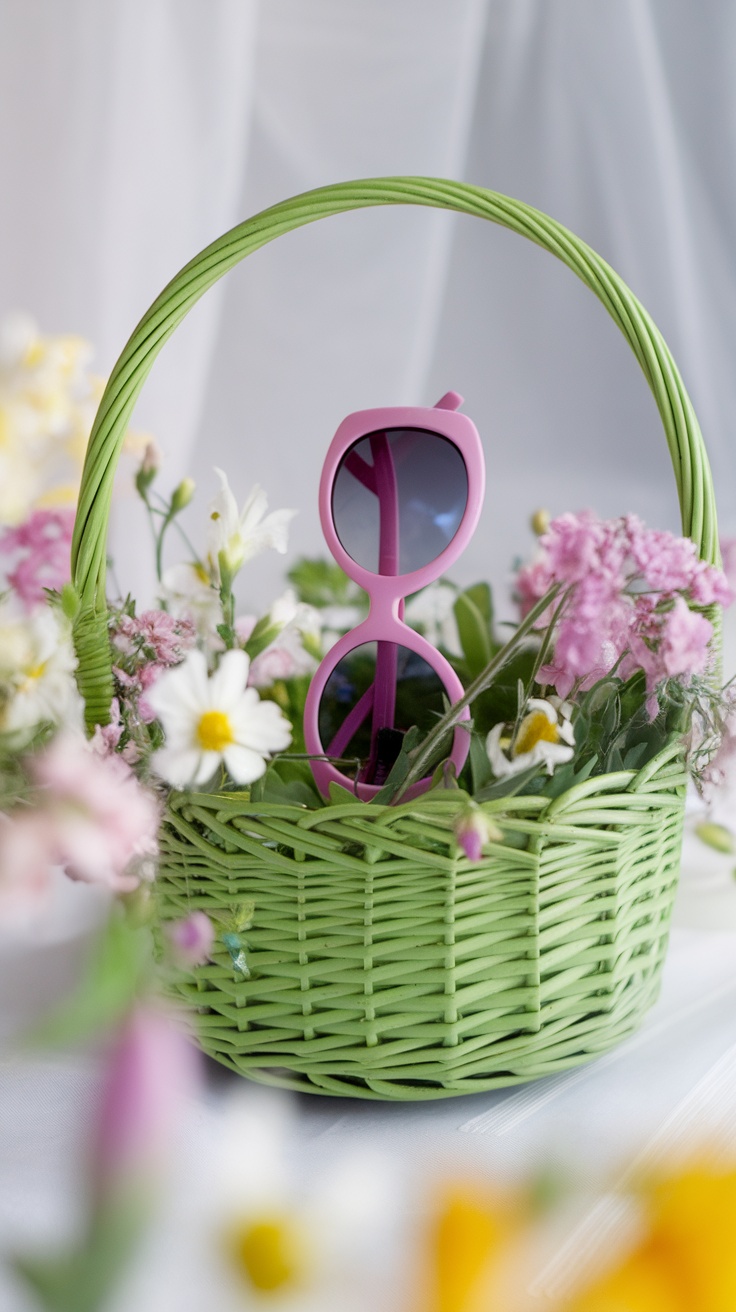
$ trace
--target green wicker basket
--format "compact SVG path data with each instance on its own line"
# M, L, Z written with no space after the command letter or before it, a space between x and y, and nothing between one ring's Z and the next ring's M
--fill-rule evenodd
M686 779L681 744L675 740L643 769L595 777L554 800L524 796L486 804L504 835L476 864L466 859L452 836L458 794L425 798L393 807L349 803L312 811L294 805L252 804L241 794L171 793L162 832L157 904L161 923L200 908L222 921L233 907L253 904L248 924L235 925L221 939L211 963L197 968L176 986L192 1010L202 1049L226 1065L256 1080L315 1092L380 1099L427 1099L476 1092L557 1072L601 1054L634 1029L657 995L679 865ZM614 272L588 246L547 216L517 201L477 187L437 179L393 178L340 184L301 195L254 216L209 246L177 275L141 320L112 372L93 429L84 470L73 548L74 580L82 600L74 636L89 727L107 720L112 693L105 590L106 533L115 465L133 406L160 348L198 298L227 270L281 233L343 211L383 204L415 204L465 212L507 226L558 256L594 291L626 337L655 396L672 457L684 528L707 563L719 562L712 479L696 418L668 349L643 308Z

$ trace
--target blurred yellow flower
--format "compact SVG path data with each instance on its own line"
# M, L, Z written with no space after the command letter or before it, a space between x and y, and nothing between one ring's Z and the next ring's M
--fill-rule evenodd
M73 335L42 335L32 317L15 313L0 321L0 524L13 526L25 521L34 509L73 505L77 497L85 453L92 424L104 387L104 380L90 372L92 348L83 338ZM126 449L148 439L127 434Z
M646 1184L643 1188L644 1215L643 1232L635 1248L614 1269L605 1272L564 1305L564 1312L733 1312L736 1307L736 1243L733 1238L736 1215L736 1170L725 1170L705 1160L688 1166L673 1176Z
M462 1182L446 1187L440 1196L433 1219L430 1223L426 1247L426 1267L422 1276L421 1312L485 1312L493 1306L494 1312L501 1312L505 1304L499 1301L498 1280L514 1243L522 1229L525 1212L516 1198L509 1196L503 1198L472 1182Z

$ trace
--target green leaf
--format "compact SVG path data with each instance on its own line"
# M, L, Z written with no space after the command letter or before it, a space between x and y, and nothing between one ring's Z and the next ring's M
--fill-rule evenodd
M489 635L493 636L494 609L491 588L487 582L480 582L465 589L464 595L477 607L483 618Z
M593 771L596 764L596 759L593 755L581 767L573 760L557 767L552 775L545 782L542 792L545 797L555 798L589 778Z
M61 605L63 613L68 620L73 622L76 618L79 612L81 605L81 599L75 587L69 581L63 585L61 592Z
M539 776L541 767L539 764L517 773L505 776L492 782L475 794L474 800L478 802L489 801L521 794L532 780Z
M430 787L428 791L447 790L459 791L459 787L456 768L454 762L448 758L439 763L432 775Z
M479 792L489 784L493 776L489 758L485 748L484 741L476 734L472 734L469 753L473 796L477 796Z
M116 908L93 951L79 987L52 1015L41 1022L26 1038L33 1045L52 1046L83 1042L107 1031L121 1020L130 1007L151 968L152 952L150 936L144 928L132 929Z
M487 623L482 612L466 591L457 597L453 607L462 651L470 674L474 679L487 665L494 655Z
M266 802L301 805L314 810L325 804L316 786L311 769L307 761L292 759L288 754L276 758L268 767L264 775L251 786L251 800L255 802Z
M358 800L357 795L334 781L331 781L329 785L329 799L331 804L336 805L340 805L348 803L354 803Z
M335 604L344 605L358 603L363 599L363 594L337 564L323 559L302 557L295 564L286 576L294 588L300 601L320 608Z
M243 649L252 660L274 642L284 626L273 622L269 614L259 619L247 640L243 645Z
M406 779L412 764L412 754L422 741L423 736L417 726L412 726L405 734L399 754L391 769L384 785L379 792L371 800L371 804L387 804L391 802L397 789Z
M648 751L648 744L645 742L639 742L630 748L623 757L622 762L622 768L628 770L639 770L646 762Z

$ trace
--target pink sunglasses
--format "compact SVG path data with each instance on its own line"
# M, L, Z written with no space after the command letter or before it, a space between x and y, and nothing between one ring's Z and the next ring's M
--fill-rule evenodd
M316 784L326 796L333 781L369 801L380 789L400 747L403 731L415 722L428 729L443 708L444 697L456 702L464 690L455 672L440 652L403 622L405 598L436 579L459 557L477 526L484 496L485 470L481 441L472 420L457 412L464 398L450 391L432 408L392 408L351 413L340 425L328 450L320 483L319 504L322 527L330 552L346 574L368 593L371 607L367 619L338 641L319 666L311 682L305 708L304 728L307 751L313 756L356 757L363 761L356 783L327 761L312 762ZM469 733L457 727L450 756L459 774L469 749ZM408 798L426 790L431 779L424 779L407 792Z

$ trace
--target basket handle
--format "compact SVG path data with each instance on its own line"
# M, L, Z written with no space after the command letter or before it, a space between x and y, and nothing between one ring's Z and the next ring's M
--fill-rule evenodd
M702 559L712 565L720 562L712 476L697 419L672 357L658 329L625 283L589 246L549 216L521 202L470 184L420 177L394 177L345 182L313 190L273 206L238 225L203 250L172 279L138 324L112 371L94 421L84 465L72 545L72 573L80 604L73 632L78 661L77 682L85 702L87 727L107 723L113 692L105 590L107 533L114 476L124 436L134 405L159 351L197 300L231 267L278 236L324 217L375 205L412 204L468 213L497 223L525 236L563 261L599 298L631 346L656 400L673 463L684 534L692 538Z

